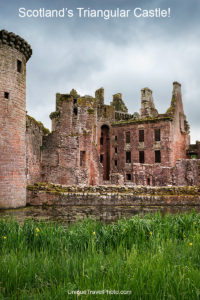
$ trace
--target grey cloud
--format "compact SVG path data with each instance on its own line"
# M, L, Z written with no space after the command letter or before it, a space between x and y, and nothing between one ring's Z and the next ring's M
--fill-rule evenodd
M33 49L33 55L28 64L27 85L27 107L30 114L50 127L49 113L55 109L55 92L68 93L73 87L83 94L94 94L94 90L104 85L107 104L112 100L112 94L121 91L131 112L138 111L140 104L140 89L146 86L150 87L153 91L155 102L160 112L165 112L171 101L172 81L177 80L182 83L185 112L191 125L192 139L200 138L198 131L200 124L198 114L200 107L199 99L200 95L200 87L199 80L200 76L199 65L200 42L199 23L200 4L197 0L169 1L158 0L152 1L125 1L115 0L98 2L93 0L81 1L30 1L8 1L1 5L0 18L1 27L19 34L29 42ZM74 18L70 20L24 20L17 18L17 9L21 6L32 8L39 7L55 8L68 7L72 8L80 5L85 7L106 8L131 8L142 5L143 8L165 7L171 7L172 17L167 19L142 19L130 18L126 20L114 20L110 21L98 20L91 20Z

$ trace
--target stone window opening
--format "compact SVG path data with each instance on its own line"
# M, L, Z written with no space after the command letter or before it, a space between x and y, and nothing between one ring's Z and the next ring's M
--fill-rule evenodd
M5 99L9 99L9 93L8 92L4 92L4 97Z
M100 145L103 145L103 135L100 139Z
M118 161L116 160L113 162L115 163L115 167L117 167L118 163Z
M126 179L127 181L131 181L131 174L129 173L126 174Z
M126 143L129 144L130 142L130 132L126 132Z
M116 142L118 138L116 137L118 136L115 136L115 140Z
M139 130L139 142L144 142L144 130Z
M74 115L77 116L78 114L78 110L76 106L73 110Z
M17 61L17 72L22 73L22 61L18 60Z
M102 125L101 128L101 137L103 137L103 141L104 145L102 147L102 153L104 154L103 165L103 180L109 180L110 176L110 131L108 126L106 125Z
M126 163L131 163L131 153L132 152L128 151L126 153Z
M155 153L155 163L161 163L161 154L160 150L156 150Z
M101 154L100 157L100 163L103 163L103 154Z
M160 129L155 129L155 141L160 141Z
M86 151L80 151L80 166L85 167L86 159Z
M147 178L147 185L150 185L150 178Z
M117 155L118 151L118 148L116 146L115 148L115 152Z
M144 151L139 151L139 163L144 163L145 161Z

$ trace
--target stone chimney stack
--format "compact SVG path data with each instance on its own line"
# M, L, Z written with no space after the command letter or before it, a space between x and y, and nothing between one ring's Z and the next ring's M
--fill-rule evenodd
M175 81L174 83L173 81L173 89L172 94L176 96L177 96L179 93L181 97L181 84L180 83Z
M104 104L104 88L99 88L99 89L95 91L95 97L97 100L98 105L103 106Z
M156 117L158 115L158 111L156 110L153 99L152 92L149 88L145 88L141 90L141 110L140 108L141 116L144 117Z

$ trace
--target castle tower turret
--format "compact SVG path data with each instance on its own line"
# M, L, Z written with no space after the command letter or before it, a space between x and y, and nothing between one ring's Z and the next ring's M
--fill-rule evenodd
M22 207L26 205L26 176L25 172L26 166L25 136L26 124L26 64L32 53L31 48L27 42L20 37L12 33L2 30L0 33L0 208Z

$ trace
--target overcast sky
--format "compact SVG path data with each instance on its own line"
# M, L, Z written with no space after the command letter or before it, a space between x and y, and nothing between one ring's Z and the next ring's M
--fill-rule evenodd
M15 33L26 39L33 49L33 54L27 66L27 110L30 115L43 122L46 127L51 127L49 115L55 108L55 96L56 92L67 93L74 87L81 95L88 94L93 96L96 89L103 86L105 90L105 101L107 105L112 99L113 94L121 92L130 112L140 111L140 90L145 87L153 89L154 102L160 113L164 113L170 105L173 80L182 83L182 94L185 113L191 126L191 141L200 140L200 17L200 0L138 0L45 0L0 0L0 20L1 28ZM171 16L164 18L136 18L132 14L127 18L105 20L101 18L78 18L77 14L72 18L20 18L17 11L22 7L29 9L60 9L64 8L73 9L80 7L94 9L128 9L132 10L137 7L144 9L171 9Z

